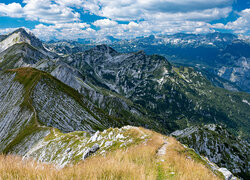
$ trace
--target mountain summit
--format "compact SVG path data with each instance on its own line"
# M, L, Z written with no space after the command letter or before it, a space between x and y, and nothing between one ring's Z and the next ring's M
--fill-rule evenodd
M13 45L18 43L22 43L24 42L29 44L34 47L39 49L44 50L44 48L42 42L31 33L27 33L25 29L21 28L18 29L11 33L6 36L2 40L0 43L0 52L2 52Z

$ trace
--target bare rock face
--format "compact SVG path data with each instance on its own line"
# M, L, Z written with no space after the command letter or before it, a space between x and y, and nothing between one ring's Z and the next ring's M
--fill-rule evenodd
M25 29L21 28L20 28L9 34L3 38L2 39L0 42L0 52L1 52L7 49L13 45L15 44L24 42L29 44L34 47L39 49L44 50L44 48L41 41L37 38L31 33L27 33Z
M177 130L171 134L178 139L181 143L186 144L193 149L198 153L207 157L211 162L215 163L221 167L225 167L233 173L233 174L243 178L248 179L249 175L249 144L246 142L239 139L235 137L224 128L218 125L212 124L199 127L190 127L183 130Z
M77 131L69 133L61 133L58 129L52 128L45 138L40 140L34 145L24 154L24 158L33 158L39 161L53 163L59 167L63 167L70 163L75 163L85 159L91 156L97 155L104 155L112 149L116 149L125 148L131 145L133 145L139 142L145 142L151 137L144 133L135 136L130 130L141 131L136 127L128 127L126 126L121 128L110 128L103 131L98 131L93 134L83 131Z
M225 179L226 180L231 180L233 178L233 174L228 170L225 168L219 168L218 170L224 175Z
M75 89L80 92L81 92L81 85L82 81L84 78L80 72L78 70L71 67L64 63L62 63L57 66L56 67L51 73L51 75L55 77L61 81Z
M101 148L99 146L98 144L94 144L91 148L88 149L84 155L83 159L85 159L90 156L92 156L90 155L94 153Z
M64 132L70 132L78 130L93 132L99 129L104 129L110 127L112 121L107 122L108 117L97 110L92 109L92 112L87 108L81 99L81 97L78 93L78 101L76 98L77 92L45 73L31 68L24 68L16 71L0 72L0 138L1 142L0 147L0 151L5 153L14 152L22 154L28 150L32 145L34 143L46 135L50 127L55 127Z

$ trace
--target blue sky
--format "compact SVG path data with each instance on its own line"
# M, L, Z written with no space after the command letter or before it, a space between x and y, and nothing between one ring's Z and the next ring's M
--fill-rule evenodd
M35 35L44 40L59 39L76 39L93 38L102 39L108 36L112 36L116 38L125 39L134 38L139 36L143 36L165 34L172 34L181 32L188 33L207 33L217 31L224 32L228 32L250 36L250 0L214 0L210 1L206 0L0 0L0 34L4 34L10 32L19 27L24 27L32 31Z

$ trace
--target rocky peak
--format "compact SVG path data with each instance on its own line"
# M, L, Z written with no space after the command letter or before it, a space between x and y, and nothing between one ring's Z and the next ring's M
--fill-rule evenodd
M38 49L40 49L44 50L44 48L42 42L36 37L32 33L28 33L25 29L21 28L20 28L5 36L0 42L0 52L4 51L5 50L11 46L18 43L22 43L24 42L29 44L34 47Z

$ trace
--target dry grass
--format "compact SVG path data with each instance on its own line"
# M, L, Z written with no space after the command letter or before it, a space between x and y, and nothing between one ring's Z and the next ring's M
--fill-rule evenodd
M126 150L120 150L108 153L105 157L101 156L97 156L90 158L83 162L58 170L53 165L39 164L32 161L22 161L20 157L10 156L0 156L0 179L25 179L33 180L46 179L71 180L75 179L79 180L90 179L105 179L109 180L114 179L142 180L147 179L151 180L160 179L216 179L216 177L207 169L204 166L186 158L185 155L178 153L183 147L174 139L169 137L169 144L166 155L162 156L166 160L163 162L159 161L159 158L156 154L157 150L163 145L163 136L141 128L140 129L145 132L151 134L151 139L145 144L141 144L130 147ZM171 173L175 171L175 175Z
M168 141L169 143L167 147L166 153L164 158L166 161L165 165L164 163L165 169L169 168L172 172L172 177L174 177L174 179L187 180L212 180L219 179L219 177L215 176L211 171L202 164L197 162L192 159L188 158L186 154L184 152L183 154L184 148L175 138L169 136Z

